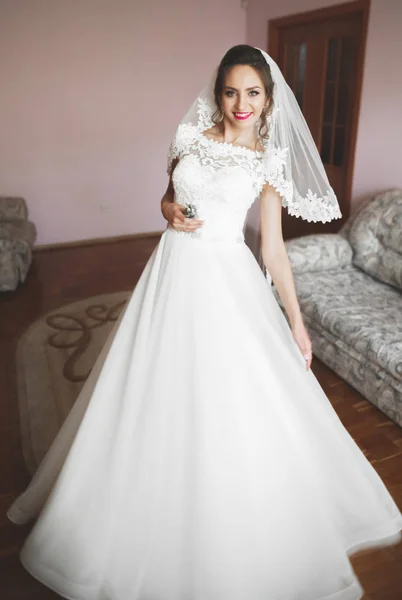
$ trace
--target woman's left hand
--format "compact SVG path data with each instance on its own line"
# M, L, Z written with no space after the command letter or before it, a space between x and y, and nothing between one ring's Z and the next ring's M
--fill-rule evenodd
M306 370L310 369L311 364L312 360L312 343L304 324L302 320L291 328L293 336L302 353L306 363Z

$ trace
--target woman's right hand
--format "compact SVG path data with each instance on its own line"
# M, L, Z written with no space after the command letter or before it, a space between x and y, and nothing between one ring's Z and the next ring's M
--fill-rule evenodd
M179 231L192 232L194 231L203 225L203 221L199 219L193 218L186 218L185 213L184 215L185 206L176 202L171 202L164 205L163 215L168 222L175 230Z

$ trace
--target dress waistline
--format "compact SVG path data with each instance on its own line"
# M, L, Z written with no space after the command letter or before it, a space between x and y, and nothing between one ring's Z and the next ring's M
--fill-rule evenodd
M170 235L179 236L185 239L188 239L192 241L196 240L200 242L210 243L237 244L244 244L245 242L244 235L224 235L220 233L213 233L207 230L199 229L195 231L191 232L180 231L175 229L170 225L168 225L165 231Z

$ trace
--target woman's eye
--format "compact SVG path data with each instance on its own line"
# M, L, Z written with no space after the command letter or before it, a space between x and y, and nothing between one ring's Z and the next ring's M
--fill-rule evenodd
M234 97L232 96L236 93L234 91L230 90L229 90L225 92L225 95L228 97ZM259 91L255 90L253 90L248 93L252 96L254 96L259 95Z

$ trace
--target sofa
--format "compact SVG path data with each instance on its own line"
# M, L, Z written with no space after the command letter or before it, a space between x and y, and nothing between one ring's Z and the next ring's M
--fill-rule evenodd
M314 354L397 424L402 427L402 189L392 189L378 195L364 204L356 214L349 218L337 234L317 234L289 240L286 245L294 276L297 293L304 320L312 340ZM282 307L278 294L274 289L278 302Z
M36 236L36 230L35 225L28 220L28 212L26 203L23 198L17 197L4 196L0 198L0 291L12 291L16 289L19 283L24 281L27 275L32 259L32 249Z

